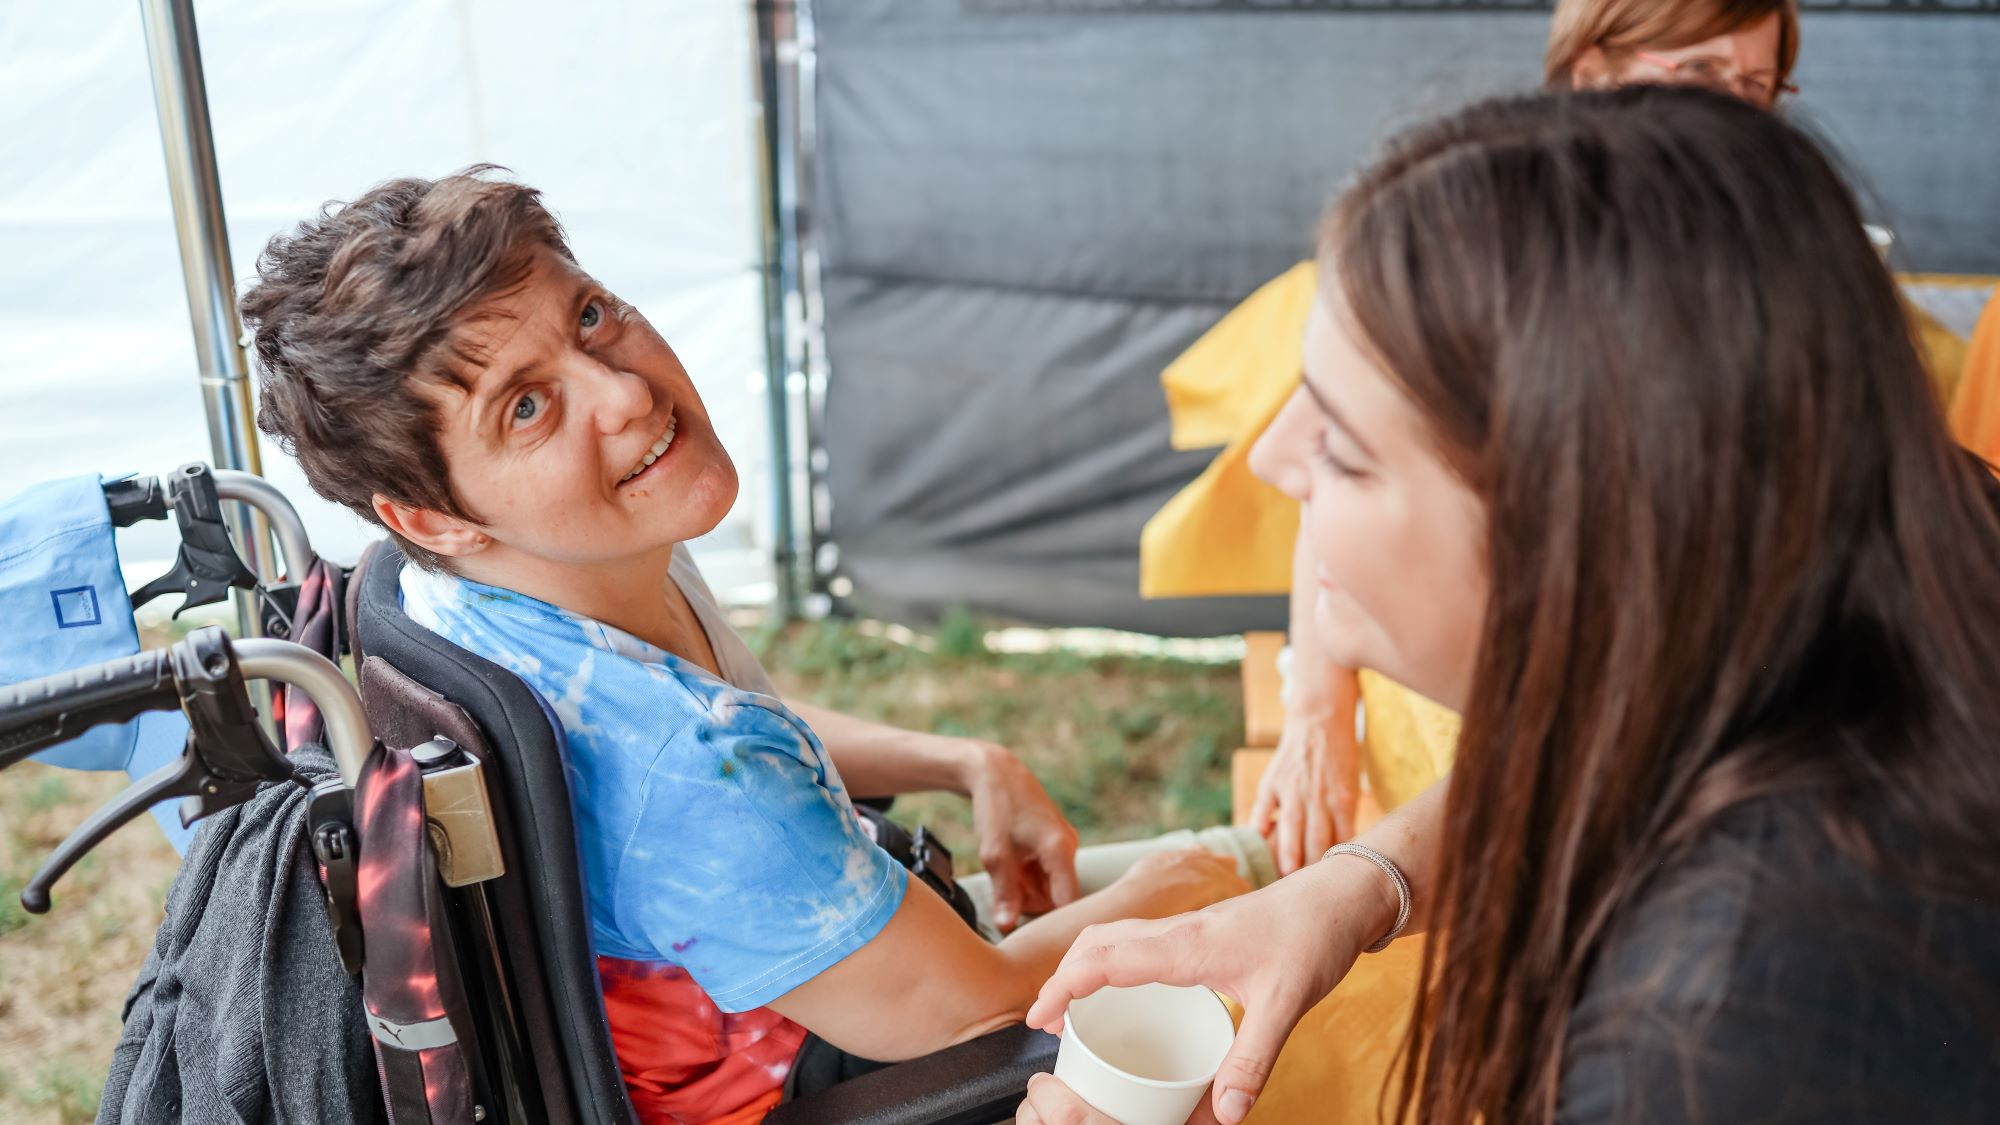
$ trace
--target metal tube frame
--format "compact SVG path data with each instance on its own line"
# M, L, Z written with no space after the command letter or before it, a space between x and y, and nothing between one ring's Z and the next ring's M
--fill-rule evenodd
M261 461L254 423L247 360L243 350L227 233L192 0L139 0L147 46L214 467L261 475ZM247 566L262 579L274 578L263 520L254 510L232 504L224 513ZM239 627L245 637L256 636L258 621L250 599L239 592L236 601Z
M284 575L288 582L301 583L316 560L303 522L288 498L272 484L260 476L235 470L215 469L214 476L218 497L245 503L259 512L268 524L277 542L285 566Z
M303 646L273 639L253 638L232 642L240 671L245 680L271 680L299 687L311 698L326 724L326 743L338 767L341 778L349 788L355 787L374 741L358 693L331 660Z
M792 377L797 368L797 337L788 330L797 289L793 261L796 242L794 177L786 138L793 130L789 93L793 72L788 62L794 27L792 5L784 0L752 0L753 34L757 56L758 132L755 150L759 190L759 251L765 322L767 419L772 461L770 487L774 532L773 562L778 616L785 621L798 615L800 566L793 482Z
M820 239L814 219L817 149L817 34L813 0L792 0L792 34L779 53L785 113L775 147L785 238L782 257L787 271L787 322L794 395L800 406L792 420L794 447L805 452L792 477L792 487L801 499L808 587L821 603L836 561L828 554L830 494L826 481L827 453L820 439L828 377L824 332Z

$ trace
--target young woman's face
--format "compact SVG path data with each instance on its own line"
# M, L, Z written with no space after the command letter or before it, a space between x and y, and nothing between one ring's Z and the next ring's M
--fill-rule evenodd
M1309 314L1305 340L1305 380L1252 451L1251 465L1256 474L1302 504L1302 534L1316 563L1315 640L1341 666L1373 669L1451 707L1462 708L1467 698L1487 599L1483 504L1448 466L1415 406L1350 335L1338 294L1324 287Z

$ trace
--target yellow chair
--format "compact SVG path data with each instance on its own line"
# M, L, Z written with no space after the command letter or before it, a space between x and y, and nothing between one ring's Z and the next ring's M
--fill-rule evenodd
M1953 433L1959 442L1991 463L2000 464L2000 287L1988 302L1974 332L1951 403L1949 417Z

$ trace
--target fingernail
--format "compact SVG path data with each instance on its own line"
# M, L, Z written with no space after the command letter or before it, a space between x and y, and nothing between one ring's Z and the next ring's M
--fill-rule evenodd
M1234 1125L1247 1116L1254 1103L1255 1097L1248 1092L1240 1089L1228 1089L1219 1102L1217 1116L1222 1125Z

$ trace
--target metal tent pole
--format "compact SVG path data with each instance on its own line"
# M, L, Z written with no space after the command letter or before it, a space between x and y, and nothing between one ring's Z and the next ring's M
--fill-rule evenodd
M753 0L753 35L757 49L760 125L757 148L761 202L759 239L765 309L767 413L772 453L771 492L775 538L773 561L779 619L789 620L799 615L801 570L793 493L791 375L797 368L796 341L787 330L788 312L796 303L797 285L791 264L796 253L794 182L790 144L795 125L791 107L795 96L796 58L786 56L796 50L794 15L791 0Z
M241 330L192 0L140 0L213 460L214 467L261 474L246 359L240 340ZM230 503L226 515L245 564L263 579L276 576L263 520L244 504ZM243 636L256 636L258 623L250 597L238 590L235 602Z

